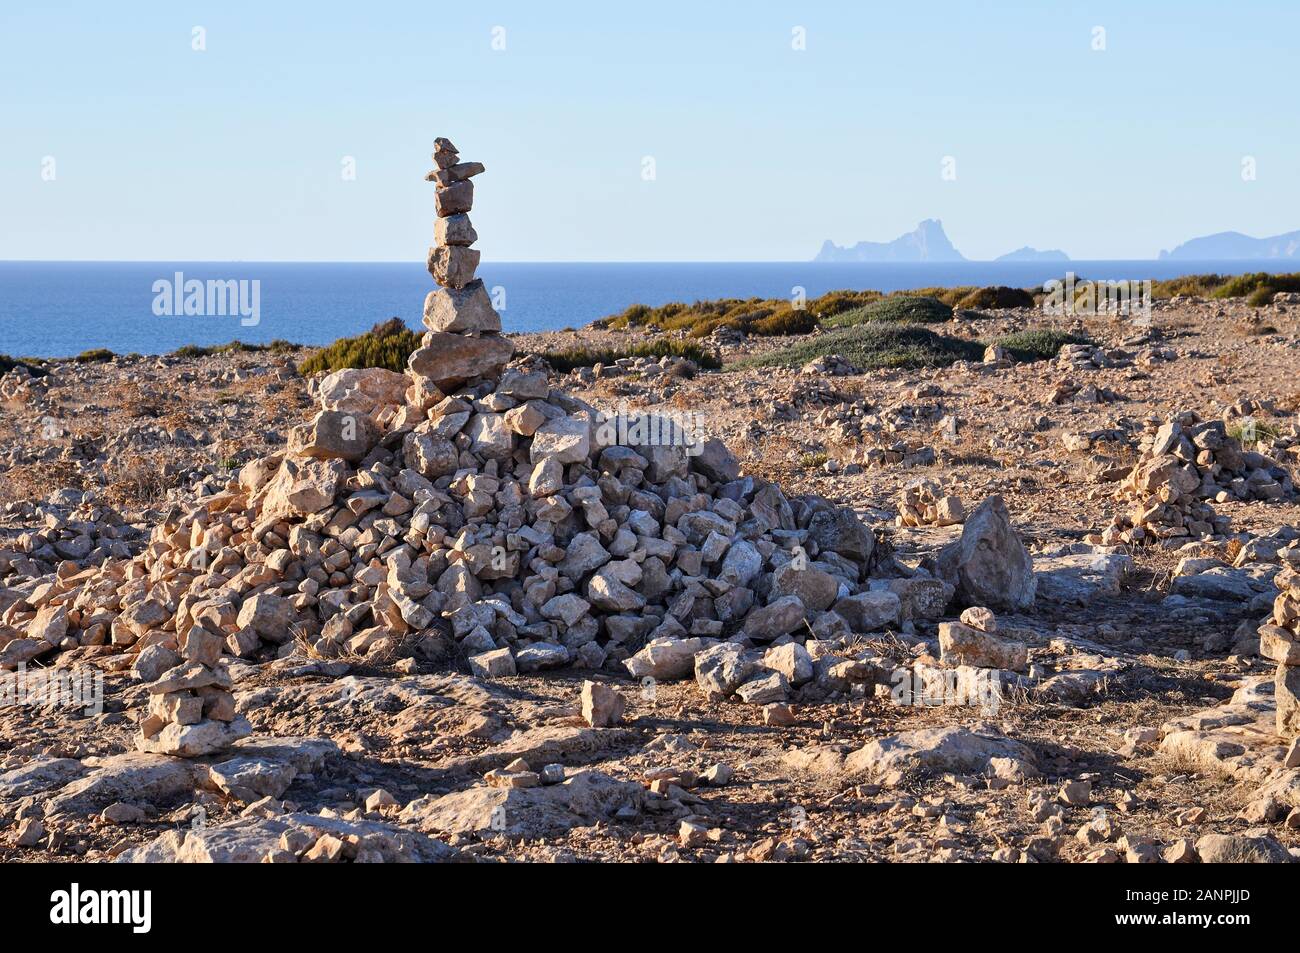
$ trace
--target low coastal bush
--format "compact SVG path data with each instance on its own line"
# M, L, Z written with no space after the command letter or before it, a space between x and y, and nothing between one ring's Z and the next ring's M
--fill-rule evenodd
M609 348L599 349L577 348L538 354L557 372L564 373L582 367L590 367L596 364L611 364L622 358L660 358L668 356L690 359L702 368L718 369L721 365L717 358L699 345L689 341L662 339L627 348Z
M1223 285L1229 278L1215 274L1181 276L1171 279L1152 281L1152 296L1158 298L1168 298L1178 296L1210 297L1215 290Z
M744 358L732 367L799 367L817 358L833 354L839 355L861 369L941 367L962 360L980 360L985 347L977 342L941 335L924 326L877 321L863 323L833 330L772 353Z
M1253 306L1261 306L1271 303L1273 295L1279 292L1300 292L1300 273L1276 274L1260 272L1226 278L1223 284L1212 292L1212 296L1218 298L1233 298L1244 297Z
M1270 443L1283 435L1279 426L1261 421L1251 421L1248 425L1245 421L1231 424L1227 427L1227 434L1249 448L1261 443L1265 444Z
M264 345L247 343L236 340L220 345L204 346L191 344L183 346L172 352L172 356L184 358L194 358L233 353L257 353L261 352L282 353L292 352L301 349L302 345L295 344L282 339L276 339Z
M1033 308L1035 303L1034 294L1024 289L1001 286L990 286L972 290L958 301L956 306L965 309Z
M771 366L798 367L822 356L837 354L863 370L886 368L925 368L946 366L960 360L977 361L982 359L987 343L940 334L925 326L876 321L867 321L851 326L832 330L776 352L744 358L729 367L738 368ZM1090 343L1086 337L1051 329L1040 329L1020 332L998 338L992 342L1005 348L1013 359L1020 363L1054 358L1065 343Z
M305 376L342 369L379 367L398 372L404 372L411 353L420 346L420 335L409 329L401 319L395 317L387 321L376 324L369 332L353 337L339 339L303 362L298 370Z
M594 327L612 329L655 328L666 331L683 331L693 338L705 338L720 328L731 328L753 336L785 336L809 333L816 328L820 320L880 298L879 292L831 291L796 308L789 299L720 299L689 304L675 302L653 308L642 304L633 305L622 312L593 322Z
M675 302L656 307L637 303L619 313L592 322L593 327L616 330L654 328L665 331L681 331L693 338L705 338L720 328L732 328L753 336L786 336L810 333L818 327L841 327L871 319L907 323L934 323L950 319L953 306L968 309L1034 307L1034 295L1027 290L998 286L962 286L950 288L928 288L884 294L873 290L837 289L806 301L798 308L788 299L728 298L687 303Z
M950 307L955 307L964 298L971 294L980 290L978 286L955 286L951 287L931 286L892 292L887 297L933 298Z
M1015 333L995 339L992 343L1004 348L1016 362L1029 362L1054 358L1065 344L1077 344L1092 343L1086 337L1054 329L1035 329Z
M1248 304L1254 307L1262 307L1271 303L1273 295L1279 292L1300 292L1300 273L1277 273L1260 272L1234 276L1213 274L1191 275L1153 282L1152 291L1154 297L1165 298L1179 295L1221 299L1234 298L1246 298Z
M807 303L807 311L822 321L845 312L882 299L884 295L877 291L859 291L845 289L832 291L813 299Z
M978 309L995 308L1034 307L1034 290L1002 286L933 286L893 292L889 296L922 297L933 298L952 308Z
M912 296L900 295L886 298L839 314L823 322L826 327L843 327L865 323L883 322L905 324L917 324L938 323L950 320L953 308L935 298L927 296Z
M15 358L4 354L0 354L0 376L17 367L23 367L29 375L36 377L46 376L48 372L35 361L30 359Z
M805 309L796 309L788 307L773 312L765 317L755 319L741 327L745 333L758 336L787 336L810 333L818 326L818 318Z
M83 351L72 359L75 363L97 363L113 360L116 356L114 352L105 348L100 348Z
M773 335L803 333L815 326L815 318L792 308L789 302L752 298L748 299L722 299L688 305L677 302L654 308L637 304L616 315L597 321L596 326L615 329L654 328L666 331L684 331L692 338L704 338L723 326L756 335Z

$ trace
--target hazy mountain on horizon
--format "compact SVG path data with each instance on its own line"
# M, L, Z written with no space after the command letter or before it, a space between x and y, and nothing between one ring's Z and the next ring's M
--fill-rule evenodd
M946 236L940 219L928 219L919 223L916 229L888 242L862 241L850 246L839 246L827 239L814 258L813 262L961 262L968 261ZM1278 260L1300 260L1300 230L1263 238L1255 238L1236 231L1227 231L1191 239L1170 250L1161 250L1155 260L1213 261ZM1025 246L994 258L994 262L1066 262L1072 260L1064 251L1057 249L1042 250Z
M1192 260L1275 259L1300 259L1300 230L1264 238L1254 238L1232 230L1192 239L1177 246L1171 251L1161 250L1158 259Z
M920 222L916 229L889 242L876 242L862 241L847 247L838 246L828 239L813 260L820 262L873 262L896 261L920 262L939 261L953 262L966 260L948 239L939 220L929 219Z
M937 219L928 219L919 223L916 229L888 242L863 241L851 246L839 246L827 239L813 260L817 262L959 262L968 260L954 247L944 231L941 221ZM999 257L994 261L1069 261L1068 255L1059 250L1040 250L1025 246Z
M1029 246L1025 246L992 259L997 262L1023 262L1046 261L1070 261L1069 255L1058 249L1039 250Z

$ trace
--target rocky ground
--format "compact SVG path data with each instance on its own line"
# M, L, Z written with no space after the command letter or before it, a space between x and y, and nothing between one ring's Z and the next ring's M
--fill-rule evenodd
M859 372L840 366L689 373L667 361L551 375L550 385L600 408L689 415L735 454L742 473L852 509L878 540L865 599L834 590L805 627L698 627L735 651L693 638L685 658L654 655L643 632L607 654L573 653L544 672L515 644L509 674L489 669L463 640L423 644L419 628L330 650L310 637L264 638L229 664L236 705L253 732L225 753L186 759L136 751L135 726L149 706L151 631L168 631L166 620L104 618L79 596L75 637L56 608L71 587L125 589L139 578L100 570L147 554L154 528L225 492L309 417L317 395L287 357L253 353L53 365L47 378L0 377L0 663L11 672L0 717L0 858L38 860L620 860L1159 861L1287 859L1300 850L1300 756L1275 727L1274 662L1260 656L1257 627L1268 619L1293 553L1300 502L1280 468L1294 471L1300 334L1295 311L1181 299L1159 304L1150 329L1104 317L1079 322L1099 347L1068 350L1057 360L1018 365L996 358L942 369ZM1172 419L1195 428L1192 411L1279 465L1224 487L1208 505L1229 523L1213 538L1118 539L1135 505L1122 489ZM998 580L991 598L922 606L921 587L981 528L1003 537L997 495L1032 560L1032 575ZM102 677L102 707L16 700L18 680L39 673ZM627 344L638 334L589 331L512 336L522 352ZM1000 311L981 321L957 319L944 332L982 338L1054 323L1033 311ZM724 362L788 342L717 340Z

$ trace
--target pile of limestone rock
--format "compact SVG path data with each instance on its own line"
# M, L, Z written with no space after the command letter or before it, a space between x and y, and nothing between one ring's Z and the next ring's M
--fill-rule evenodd
M938 460L937 452L931 445L905 440L899 440L887 445L866 447L861 453L860 462L867 468L901 467L906 468L933 466Z
M149 700L147 713L140 722L136 745L141 751L187 757L196 757L223 750L235 741L251 734L251 726L245 717L236 712L231 675L222 660L225 644L220 635L202 624L190 622L183 635L177 633L178 663L168 668L148 686Z
M1275 679L1276 724L1278 734L1288 738L1300 735L1300 574L1291 568L1285 568L1273 580L1280 591L1275 600L1271 620L1259 628L1260 654L1277 664Z
M717 691L760 704L776 702L820 665L846 684L874 682L874 673L827 651L840 637L942 616L950 602L1016 611L1034 603L1033 567L1000 499L991 497L969 515L961 537L928 568L872 579L883 548L855 513L814 495L788 497L774 484L742 474L726 446L665 415L608 413L554 388L533 361L517 361L475 271L468 178L482 170L441 139L435 152L439 220L429 268L439 285L425 304L426 333L403 374L377 368L329 374L313 388L322 410L293 433L286 451L251 461L225 486L163 516L140 553L81 573L56 574L15 594L0 625L0 664L47 662L61 649L135 671L151 696L136 743L142 750L191 757L215 752L250 732L232 698L229 656L264 659L305 652L327 657L406 653L445 663L464 657L473 673L488 678L561 666L625 669L637 678L685 678L706 668ZM741 672L752 656L765 660L758 670Z
M930 479L920 479L909 482L900 493L898 503L898 514L895 525L906 527L935 526L950 526L964 522L966 515L965 507L959 497L945 492L937 481Z
M814 424L827 434L827 442L836 443L860 443L865 433L872 433L868 418L871 412L871 406L864 398L851 401L844 400L839 405L825 408L818 413L814 419Z
M835 354L827 354L819 357L805 364L801 368L800 373L806 375L851 376L861 373L859 368L841 355Z
M1124 366L1129 362L1128 356L1120 352L1109 354L1101 348L1087 343L1068 343L1063 345L1058 352L1055 363L1062 369L1073 370L1092 370Z
M1290 475L1276 461L1256 451L1244 450L1222 420L1203 420L1193 411L1184 411L1165 422L1149 421L1138 461L1116 491L1116 498L1134 501L1134 508L1128 516L1119 516L1096 540L1107 545L1135 542L1170 541L1177 543L1193 538L1224 536L1228 531L1229 519L1216 513L1208 501L1253 500L1277 500L1295 496Z
M586 382L602 379L634 377L643 382L648 382L660 378L683 378L693 376L698 369L698 365L688 358L665 355L658 358L646 356L618 358L608 364L599 362L589 367L577 367L571 372L576 380Z
M425 305L426 335L403 374L377 368L329 374L314 389L322 410L293 433L286 451L251 461L223 488L164 514L138 556L109 559L91 571L49 578L16 594L0 627L0 664L44 663L65 649L116 668L133 667L152 697L137 743L142 749L188 756L216 751L248 731L231 704L226 657L267 658L305 651L325 656L362 656L393 649L442 660L466 657L474 673L489 677L565 665L598 668L653 657L650 647L679 642L693 649L738 635L754 644L779 640L817 623L843 631L875 619L874 602L889 602L879 624L897 621L905 599L867 594L876 538L854 513L815 496L787 497L776 485L740 474L736 460L718 440L704 440L666 416L613 416L549 386L547 375L528 362L510 363L513 350L472 266L468 178L480 170L442 140L435 154L439 220L429 266L439 285Z
M13 574L19 577L37 577L56 571L61 562L70 561L80 566L97 565L110 558L127 558L139 551L142 532L114 508L96 502L92 494L63 489L38 504L17 503L0 510L0 520L40 521L40 527L16 534L9 542L0 541L0 579Z
M1088 404L1102 404L1118 402L1123 398L1112 390L1090 384L1085 385L1071 379L1065 378L1056 382L1043 398L1043 403L1050 405L1057 405L1069 403Z
M48 385L43 377L35 375L24 364L16 364L0 375L0 400L26 403L40 400L44 395Z

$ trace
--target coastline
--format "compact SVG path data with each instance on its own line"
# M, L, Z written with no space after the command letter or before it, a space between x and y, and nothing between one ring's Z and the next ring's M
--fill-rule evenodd
M101 347L118 353L164 354L186 345L217 346L234 340L263 345L278 339L310 346L324 345L395 316L417 329L428 276L419 263L374 263L0 262L0 352L11 356L68 357ZM812 263L808 262L483 263L482 272L487 286L501 290L503 327L510 334L578 328L637 303L653 307L673 301L788 297L799 287L810 298L842 287L890 292L919 287L962 285L1005 285L1025 288L1071 272L1095 279L1156 279L1202 273L1237 274L1285 269L1282 262L1168 262L1137 260L1108 262ZM154 315L155 282L172 279L178 271L187 278L260 282L260 315L256 326L244 326L239 316Z

